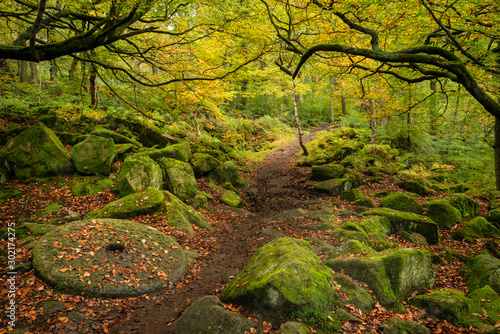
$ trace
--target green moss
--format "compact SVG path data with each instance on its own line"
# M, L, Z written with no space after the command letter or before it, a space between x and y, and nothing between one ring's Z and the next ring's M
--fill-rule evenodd
M22 196L22 192L17 188L16 187L6 186L7 187L2 187L0 190L0 203L4 202L9 199L11 199L18 198Z
M451 205L447 202L442 200L432 200L424 203L423 206L427 209L426 214L429 217L435 222L442 228L449 228L456 224L460 222L462 218L461 212L456 208Z
M475 200L464 194L453 194L442 199L451 205L456 208L460 211L464 220L468 221L478 216L479 212L479 203Z
M420 214L424 211L421 205L407 194L395 192L390 194L383 198L380 204L380 207L384 207L396 210L415 213Z
M225 190L227 191L224 191L220 198L221 202L232 207L243 207L244 202L243 201L240 196L238 196L235 192L230 190Z
M488 254L480 254L468 260L461 272L466 281L469 291L474 291L488 285L496 292L500 294L500 260Z
M476 217L469 222L465 223L459 228L451 232L450 235L454 240L464 241L469 243L473 243L482 238L495 238L500 236L500 230L498 229L492 224L482 217Z
M171 145L164 148L160 149L147 150L137 154L139 156L147 156L155 161L159 161L163 158L170 158L178 160L185 162L189 162L191 158L192 154L190 144L186 142L182 142L182 143Z
M336 164L329 164L325 165L318 165L312 166L310 180L322 181L331 179L335 179L342 178L344 175L346 170L342 165Z
M197 185L193 170L190 164L182 161L170 158L163 158L158 162L160 167L161 167L166 189L172 193L181 200L185 201L195 196L197 192Z
M89 179L85 179L84 181L77 183L70 188L73 195L78 197L83 196L90 196L96 194L112 187L114 183L113 179L105 178L93 178Z
M150 187L157 189L161 189L162 185L162 175L161 168L150 158L146 156L141 156L135 155L127 158L123 164L119 176L119 192L121 196L126 196L136 191Z
M75 145L71 152L71 156L75 164L77 171L82 174L96 174L109 175L111 171L111 167L116 158L118 153L112 138L104 138L96 136L91 136L82 142Z
M332 196L340 196L344 192L351 190L353 188L353 184L351 180L347 178L343 178L341 179L336 179L319 182L314 185L314 189L321 192L324 192Z

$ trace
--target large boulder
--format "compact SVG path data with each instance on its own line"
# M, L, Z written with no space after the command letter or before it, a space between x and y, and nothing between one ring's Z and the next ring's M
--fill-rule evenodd
M139 215L152 213L162 208L165 202L165 197L163 192L151 187L142 191L130 194L116 201L110 203L101 209L90 212L85 215L85 219L106 218L130 218Z
M191 158L192 154L190 144L186 142L181 143L168 146L161 149L156 149L144 151L136 154L142 156L147 156L154 160L158 162L163 158L170 158L178 160L185 162L189 162Z
M454 207L458 209L462 213L462 217L465 221L469 221L474 218L478 216L479 212L479 203L475 200L465 194L459 193L461 194L454 194L448 196L442 199L447 202Z
M339 179L333 179L320 182L315 184L314 187L315 190L326 193L332 196L339 196L346 192L351 190L354 186L352 180L348 178L343 178Z
M108 218L130 218L139 215L157 212L166 215L168 224L188 234L193 234L194 231L192 225L195 225L201 228L209 230L215 230L200 213L185 204L168 191L160 191L154 188L149 188L144 191L131 194L109 204L102 209L90 212L85 215L85 219Z
M372 249L372 248L365 244L360 241L354 239L350 239L345 243L333 248L329 250L323 261L326 261L340 257L344 257L359 254L369 254L377 252Z
M170 158L163 158L158 162L161 168L166 189L183 201L185 201L195 196L198 192L197 185L193 170L190 164L182 161Z
M426 209L426 215L432 219L433 221L437 223L439 227L447 229L460 222L462 218L462 215L460 211L447 202L442 200L431 200L422 204Z
M245 305L262 314L269 315L280 315L295 312L303 312L330 313L336 301L337 296L334 289L334 281L331 269L323 265L310 244L304 240L289 238L279 238L270 242L255 252L251 260L246 264L244 268L228 285L221 293L221 301Z
M336 287L342 292L342 304L348 304L353 305L364 313L369 313L374 307L375 301L367 291L363 289L349 277L343 274L339 273L334 273L334 279Z
M8 165L14 172L18 179L24 182L37 178L54 176L69 172L74 171L74 165L68 152L53 131L45 126L43 123L36 123L15 137L9 140L5 146L0 151L0 155L2 155Z
M495 209L491 210L486 214L485 219L493 224L496 228L500 228L500 208Z
M71 152L71 156L75 164L77 171L82 174L95 174L110 175L111 167L117 156L117 150L115 145L113 139L96 136L89 136L88 138L74 146Z
M469 291L474 291L488 285L497 293L500 293L500 259L494 257L488 254L480 254L468 260L463 269L463 275L465 278Z
M208 154L200 153L196 153L192 155L191 163L196 177L198 177L209 174L209 173L217 168L221 163L215 158Z
M312 166L310 179L317 181L323 181L331 179L335 179L342 178L346 171L345 167L339 164L328 164L326 165Z
M409 212L418 214L422 214L424 210L422 206L410 196L404 193L395 192L391 193L382 199L379 206L396 210L401 211Z
M157 189L161 189L163 180L161 168L157 163L147 156L141 156L135 155L127 158L123 164L119 176L119 192L121 196L125 196L137 191L150 187Z
M400 187L400 188L406 191L417 194L421 196L429 196L434 195L435 191L430 188L430 186L429 182L422 178L418 178L414 180L409 180L401 181L396 185Z
M132 144L139 147L141 146L141 144L135 140L128 137L115 132L100 126L98 126L92 131L91 135L98 136L106 138L112 138L114 142L114 143L119 144Z
M449 235L455 240L464 241L469 243L473 243L482 238L496 238L500 237L500 230L496 228L493 224L489 222L483 217L476 217L470 221L465 223L460 227L452 231Z
M101 297L122 297L146 294L162 288L166 285L175 283L186 273L191 256L181 248L173 237L168 236L149 226L128 221L112 219L95 219L73 222L56 228L49 232L39 240L33 250L33 266L39 277L58 288L67 291Z
M392 233L403 232L401 231L416 232L424 236L429 243L436 244L440 241L440 237L438 225L427 217L407 212L403 212L386 208L378 208L362 213L365 216L379 216L387 218L391 225L391 229Z
M401 249L395 249L373 254L368 254L362 258L358 257L350 257L331 259L327 260L324 264L339 272L343 271L347 275L356 280L366 283L373 292L377 299L385 308L396 311L404 311L404 308L399 301L412 295L415 291L431 288L433 285L436 273L436 269L431 262L429 253L422 249L416 249L405 248Z
M214 181L215 183L223 185L229 182L233 186L237 188L242 188L247 186L248 181L241 177L239 173L238 168L233 161L229 161L220 165L214 170L210 174L210 180Z
M177 143L177 139L165 133L163 133L157 129L150 127L145 127L143 131L139 135L139 140L143 145L147 147L151 147L156 146L160 148L164 148L165 146L172 145Z
M70 190L74 196L90 196L111 188L115 182L112 178L104 178L101 176L97 176L95 177L87 177L83 180L71 186Z
M178 334L197 334L202 333L225 334L240 334L249 333L251 327L255 327L256 322L243 317L236 313L227 310L217 296L205 296L195 302L167 329L167 333Z

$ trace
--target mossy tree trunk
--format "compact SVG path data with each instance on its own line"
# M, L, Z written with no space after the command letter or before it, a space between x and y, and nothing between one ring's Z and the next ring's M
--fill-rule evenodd
M495 139L494 144L494 164L495 174L496 186L496 190L500 190L500 120L497 118L495 118L494 131L494 135Z
M295 120L297 125L298 131L299 143L302 149L305 156L308 156L309 154L308 150L303 141L301 124L300 123L298 115L297 101L296 86L295 79L292 79L293 87L293 94L292 98L294 109Z

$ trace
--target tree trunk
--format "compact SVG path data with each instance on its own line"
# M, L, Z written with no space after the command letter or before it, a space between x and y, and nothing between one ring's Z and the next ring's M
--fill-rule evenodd
M334 85L335 83L334 78L331 74L329 77L330 83L330 92L329 111L329 119L332 124L334 121L334 103L333 99L334 91Z
M430 83L430 89L432 93L433 94L429 100L429 107L430 127L430 131L431 133L435 133L436 129L436 119L438 115L437 110L437 93L436 95L437 89L437 84L436 80L431 80Z
M52 82L56 81L57 77L57 68L55 60L51 60L53 61L50 61L50 81Z
M38 81L38 75L37 64L33 62L29 62L30 70L30 82L35 83Z
M495 118L494 131L494 154L495 176L496 190L500 190L500 120L497 118Z
M22 82L26 82L28 81L27 76L27 62L25 61L20 61L19 64L20 72L19 77L20 75L20 81Z
M298 114L297 103L296 98L297 100L296 90L296 86L295 79L292 79L293 87L293 94L292 98L294 109L295 120L297 125L298 131L299 143L302 149L305 156L309 155L307 148L303 142L302 133L302 129L299 120Z
M92 109L97 107L99 102L98 95L98 90L96 80L97 74L97 70L94 65L91 65L89 83L89 87L91 98L91 105Z

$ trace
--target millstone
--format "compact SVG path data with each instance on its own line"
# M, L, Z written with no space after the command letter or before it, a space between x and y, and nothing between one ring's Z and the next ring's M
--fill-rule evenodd
M38 275L47 282L62 290L88 295L114 298L141 295L161 288L166 284L177 282L187 272L188 257L173 237L167 236L152 227L124 220L110 219L94 219L73 222L57 228L43 236L33 251L33 265Z

